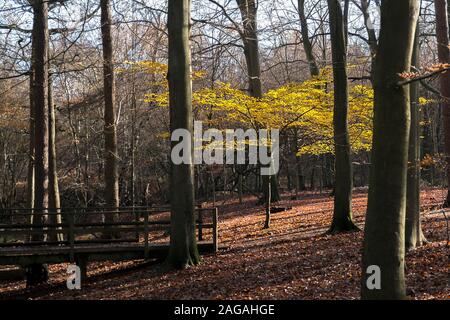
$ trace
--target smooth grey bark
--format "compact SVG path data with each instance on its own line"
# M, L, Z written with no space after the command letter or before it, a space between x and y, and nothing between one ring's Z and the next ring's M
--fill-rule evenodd
M192 140L193 132L191 62L190 43L189 39L190 31L190 0L169 0L168 17L169 51L169 65L168 75L169 89L170 123L171 132L180 129L188 130ZM167 260L170 266L178 269L198 264L200 260L196 241L195 230L194 191L194 178L193 155L191 151L188 156L191 162L177 165L171 162L170 184L171 222L171 231L169 255ZM178 142L172 142L172 149Z
M334 209L333 220L329 232L334 233L349 231L359 230L353 222L351 205L353 184L352 173L351 151L348 127L348 89L346 40L342 9L339 0L328 0L332 53L334 88L334 110L333 115L334 137L335 159Z
M308 23L305 12L305 0L298 0L298 10L301 26L301 30L303 46L309 65L310 71L311 76L318 76L320 71L316 60L313 51L313 47L311 42L309 38L309 32Z
M48 83L48 109L49 141L48 143L49 147L49 174L48 172L49 180L49 210L51 214L48 218L52 224L58 224L62 223L61 212L61 208L59 188L57 169L56 140L56 124L55 107L53 99L52 80L52 76L49 74ZM63 241L64 239L62 233L56 233L49 236L51 241Z
M443 117L445 150L447 166L446 168L448 189L447 196L444 206L446 207L450 207L450 101L450 72L446 72L441 74L439 79L440 83L440 91L443 97L441 104L442 113ZM448 7L447 0L435 0L436 28L436 35L438 47L438 53L439 63L446 64L450 63L449 35L449 19L447 13Z
M405 231L405 249L407 250L415 248L422 245L425 241L421 226L420 211L420 151L420 123L421 115L419 101L420 94L419 89L419 82L415 82L410 85L410 93L411 101L410 105L411 115L411 124L409 141L408 160L407 193ZM412 66L418 69L420 62L420 53L419 24L418 22L414 43L412 62Z
M112 24L110 0L100 0L101 14L101 28L103 52L103 71L104 93L104 131L105 153L104 179L105 181L105 194L106 206L110 208L115 208L119 207L118 161L116 120L115 99L115 80L113 58L112 36L111 27ZM104 220L111 221L114 219L114 215L106 215Z
M368 0L361 0L360 4L360 8L364 18L365 27L368 35L368 42L371 53L372 58L374 58L376 54L377 48L377 36L374 28L373 27L371 19L369 12L369 4Z
M119 192L118 169L117 130L115 102L115 80L113 56L112 37L112 33L111 28L112 24L111 7L110 0L100 0L101 18L101 28L103 55L103 83L104 105L104 159L105 163L104 168L104 195L107 208L114 210L120 206ZM104 214L103 220L107 223L111 223L118 219L118 215L115 213ZM102 237L106 239L113 238L119 238L121 234L117 233L103 232Z
M27 206L30 210L34 208L35 184L35 163L34 165L35 157L35 131L34 98L34 68L35 52L34 48L35 44L32 40L32 48L30 69L29 90L30 109L29 118L29 147L28 152L29 160L28 158L27 179Z
M399 74L410 71L415 32L419 11L419 0L388 0L381 3L381 26L378 50L374 65L374 119L372 159L369 188L368 207L366 216L362 266L361 295L363 299L405 299L405 241L404 237L405 229L406 193L409 137L410 125L410 93L409 86L399 86L401 78ZM381 274L381 289L369 289L367 282L372 274L367 273L369 266L376 266L380 268Z

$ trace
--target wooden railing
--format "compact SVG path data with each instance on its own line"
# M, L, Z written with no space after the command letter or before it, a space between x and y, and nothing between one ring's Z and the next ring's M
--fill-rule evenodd
M49 246L70 248L70 260L73 261L78 247L99 244L120 246L120 244L134 244L143 246L144 257L148 259L152 232L164 231L167 236L170 232L170 207L123 207L119 208L65 208L60 211L46 209L42 215L35 210L27 209L0 209L0 256L2 248L24 248L38 246ZM214 253L218 251L218 208L197 208L195 212L196 218L196 226L199 242L204 242L204 230L208 229L212 230L211 239ZM55 216L60 216L61 222L55 223ZM30 222L32 217L38 217L39 221ZM113 215L115 219L106 219L108 215ZM63 238L55 241L54 238Z

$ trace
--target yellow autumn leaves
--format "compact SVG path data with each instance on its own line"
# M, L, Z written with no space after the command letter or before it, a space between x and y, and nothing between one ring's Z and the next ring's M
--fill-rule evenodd
M202 114L203 120L208 126L223 130L232 127L260 129L280 129L282 134L290 130L296 130L301 144L297 154L311 154L316 155L334 152L333 141L333 89L331 73L329 69L324 69L319 76L301 83L291 83L269 91L260 99L253 98L243 91L234 88L228 83L215 83L214 88L203 88L193 92L193 105L196 110L205 110ZM370 150L372 138L373 89L362 85L355 85L350 87L349 98L349 132L353 152ZM150 75L152 80L150 92L146 94L145 101L161 107L168 107L168 90L166 78L167 69L166 65L154 62L144 61L132 65L129 70L134 71L144 72ZM203 72L193 72L192 76L195 81L202 78Z

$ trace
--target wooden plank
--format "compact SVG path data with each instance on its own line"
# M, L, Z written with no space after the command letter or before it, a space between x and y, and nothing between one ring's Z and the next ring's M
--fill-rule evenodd
M34 241L32 242L18 242L0 243L0 248L5 247L5 248L12 247L24 247L47 246L70 245L69 241ZM96 239L78 240L74 240L75 244L98 244L121 243L135 243L137 239L128 238L123 239Z
M143 232L144 228L143 223L137 227L127 227L124 223L123 227L118 226L114 227L104 227L100 225L96 226L91 226L87 224L81 227L78 223L75 228L74 226L73 232L77 235L90 234L104 232ZM28 224L28 227L15 230L0 230L0 235L7 236L33 235L38 234L45 234L49 235L54 234L68 234L72 231L69 224L69 228L55 229L41 229L31 228ZM149 221L148 231L163 231L170 230L170 224L159 224L153 223ZM209 223L207 224L202 224L202 229L213 229L213 223ZM130 223L131 226L135 223Z
M54 251L48 253L48 247L43 250L33 250L33 252L19 253L21 252L11 252L7 253L0 249L0 265L28 265L34 263L45 263L50 264L57 263L72 262L70 256L70 248L56 247ZM145 259L144 254L143 245L137 246L110 247L98 246L87 246L84 248L76 248L75 253L85 254L87 261L112 261L135 260ZM169 244L165 244L155 245L153 244L149 246L149 259L158 258L165 258L169 249ZM214 252L213 244L203 242L198 244L200 254Z

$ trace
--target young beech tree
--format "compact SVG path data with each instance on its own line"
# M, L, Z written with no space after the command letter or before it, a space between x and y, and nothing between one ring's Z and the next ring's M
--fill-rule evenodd
M309 64L310 74L312 76L318 76L320 72L318 65L313 52L313 46L309 37L309 33L308 22L306 17L305 8L305 0L298 0L298 8L297 8L299 15L301 27L301 31L303 46L307 60Z
M178 129L188 130L193 138L192 92L191 73L191 60L189 36L190 32L190 0L169 0L168 19L169 51L169 62L168 73L170 117L170 128L172 133ZM171 220L171 232L168 262L172 267L182 268L199 263L199 256L195 234L194 199L193 154L183 155L191 160L186 164L175 164L171 162L170 185ZM172 141L172 149L178 142Z
M115 83L112 40L111 28L112 24L110 0L100 0L101 14L101 28L103 51L103 71L104 93L104 132L105 154L104 179L105 183L105 194L106 206L110 208L117 208L119 205L119 185L118 181L117 150L116 116L115 105ZM112 221L113 215L108 214L104 216L106 221Z
M56 140L56 118L54 101L53 96L53 87L52 76L49 74L48 81L48 121L49 131L48 138L49 150L48 148L49 166L48 176L49 182L49 204L48 208L51 213L49 219L52 224L58 224L62 222L61 211L61 204L60 199L58 178L57 169ZM63 233L50 234L50 241L64 241ZM50 55L49 60L50 62Z
M449 32L449 24L447 12L447 0L435 0L436 28L436 33L438 48L438 53L439 63L444 64L450 63ZM447 173L448 187L450 191L450 101L450 72L446 72L440 75L440 92L443 97L441 103L443 115L444 133L445 149L447 165ZM450 192L448 190L447 198L444 204L445 207L450 207Z
M368 205L366 217L362 269L361 293L363 299L405 299L405 280L404 276L405 266L404 256L405 248L405 219L409 132L410 128L410 93L409 86L403 86L400 82L402 72L410 72L414 40L419 11L419 0L387 0L382 2L381 9L381 26L378 50L374 64L375 68L373 76L373 81L375 94L374 109L374 127ZM375 288L371 287L372 275L368 270L372 270L374 265L380 270L381 288Z
M246 60L250 95L255 98L259 99L263 96L261 80L261 74L260 59L257 23L257 14L258 4L256 0L236 0L241 14L242 22L242 30L239 31L244 47L244 54ZM276 175L263 177L263 184L264 202L268 202L269 198L268 193L270 181L270 193L271 191L270 201L275 202L281 199L278 189L278 183Z
M350 141L348 127L348 89L347 66L347 58L346 39L343 15L341 5L339 0L328 0L331 40L333 69L334 87L334 110L333 115L335 158L335 176L334 209L333 220L329 232L334 233L356 230L360 229L353 223L351 203L353 183Z
M407 250L415 248L422 245L425 240L421 227L420 212L420 125L419 82L412 82L410 89L410 96L411 124L409 144L408 157L407 195L406 208L405 237L405 249ZM412 66L418 69L420 61L419 28L418 22L414 43L412 62Z

